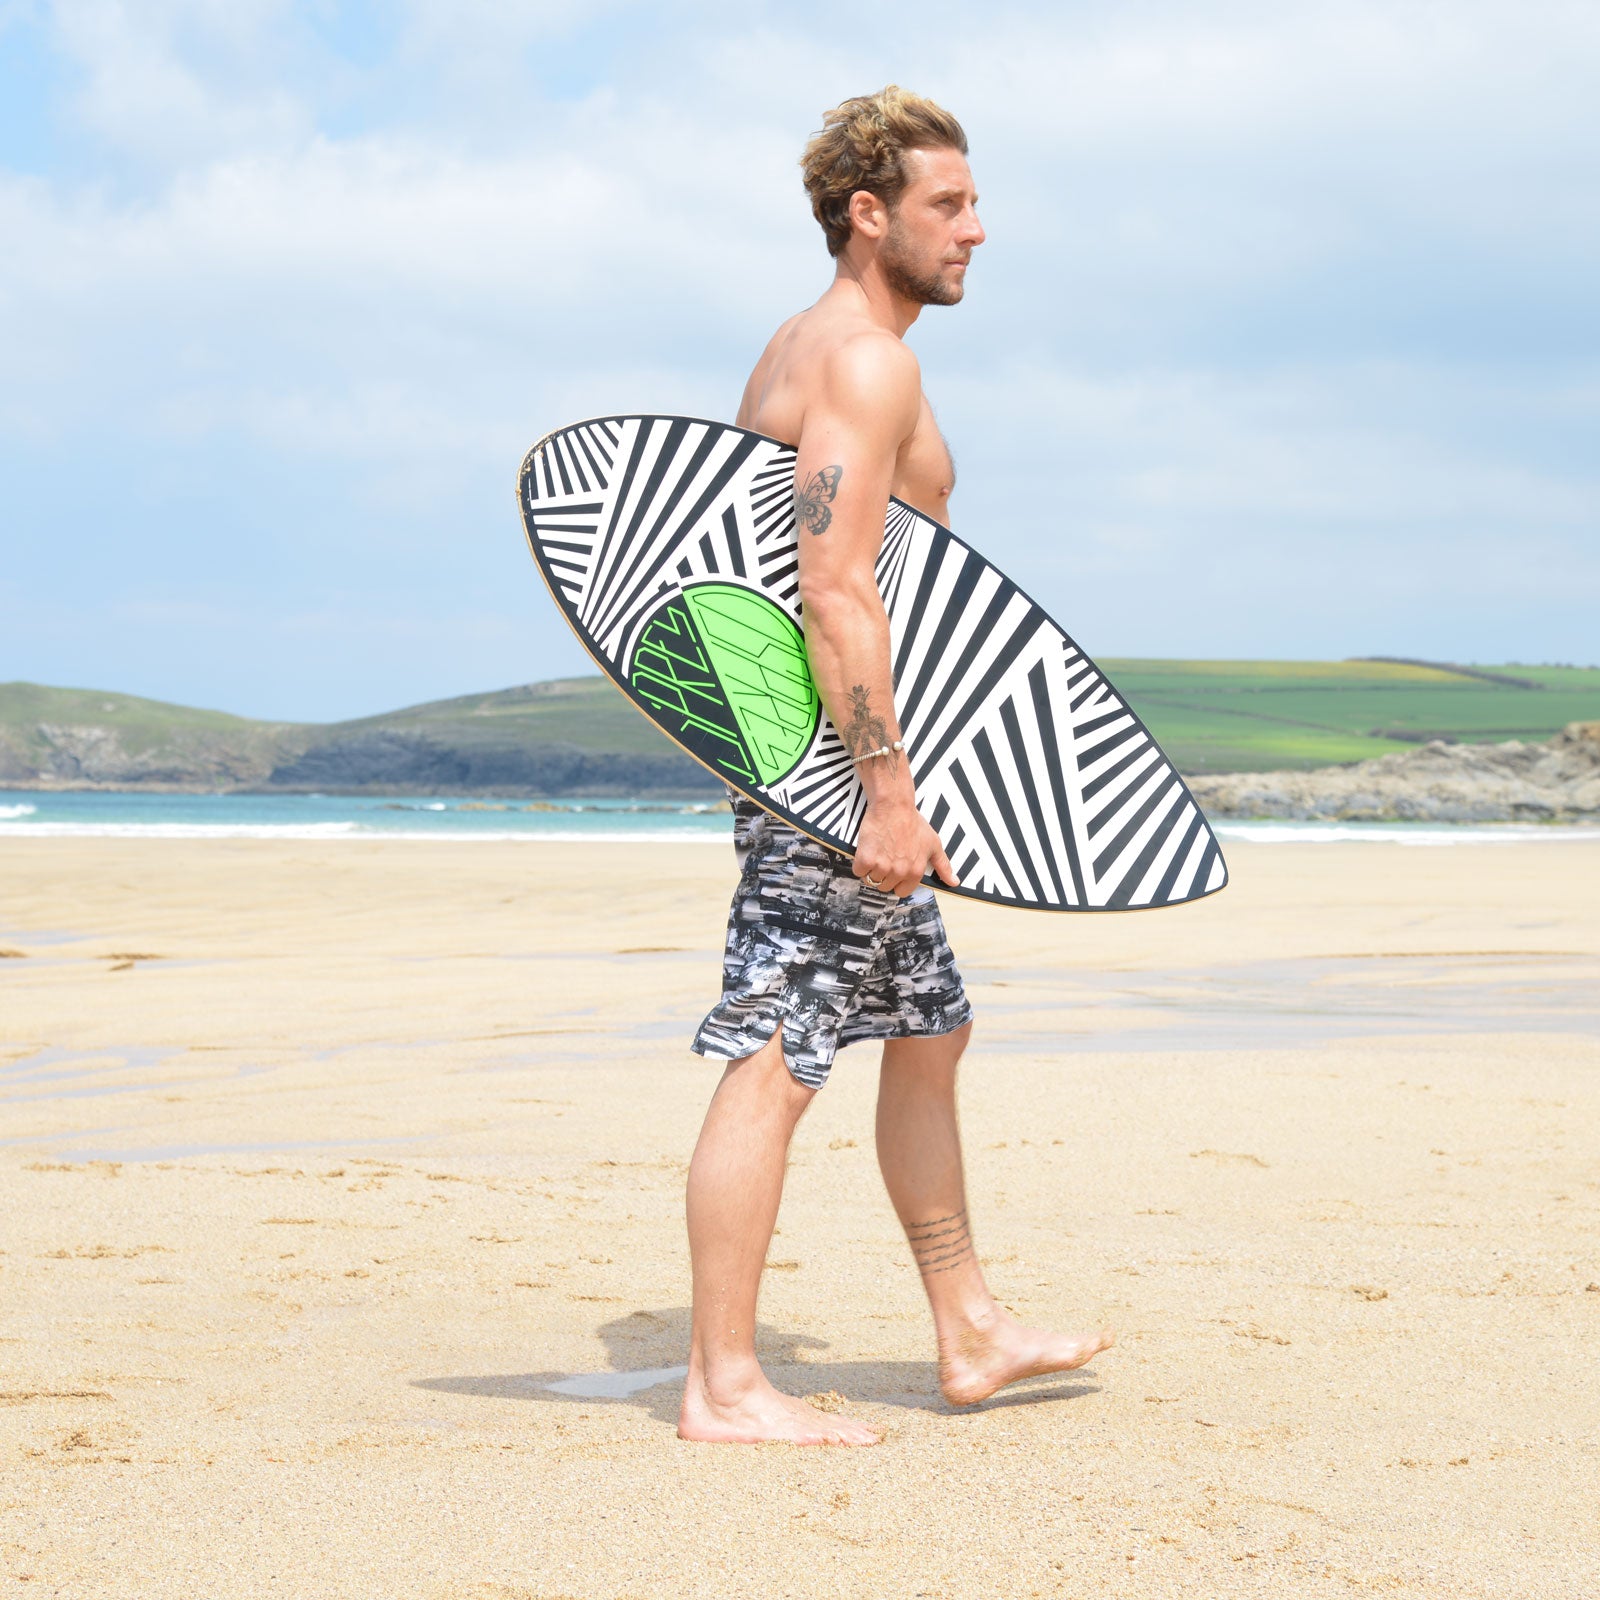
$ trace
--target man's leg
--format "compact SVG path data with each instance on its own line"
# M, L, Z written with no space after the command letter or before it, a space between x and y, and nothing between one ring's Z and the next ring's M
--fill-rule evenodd
M911 1244L934 1317L941 1391L951 1404L973 1404L1017 1379L1079 1367L1114 1342L1110 1332L1071 1337L1022 1327L994 1301L983 1278L969 1230L956 1101L957 1065L970 1033L970 1024L943 1036L889 1040L885 1045L877 1109L877 1154L886 1187Z
M780 1202L789 1144L795 1127L816 1092L795 1081L783 1061L781 1028L763 1049L729 1065L712 1099L690 1167L686 1200L693 1275L693 1317L691 1355L678 1431L681 1438L714 1442L877 1443L878 1434L861 1423L824 1413L774 1389L757 1363L754 1340L759 1283Z

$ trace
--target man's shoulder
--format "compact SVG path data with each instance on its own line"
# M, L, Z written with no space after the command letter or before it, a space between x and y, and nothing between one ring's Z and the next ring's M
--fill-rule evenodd
M914 351L897 335L863 320L859 325L842 327L826 344L823 357L829 366L843 372L870 374L882 372L895 376L920 373L920 367Z
M918 400L921 391L920 366L914 353L899 337L880 328L867 325L842 330L817 352L817 372L823 386L833 399L854 405L904 405Z

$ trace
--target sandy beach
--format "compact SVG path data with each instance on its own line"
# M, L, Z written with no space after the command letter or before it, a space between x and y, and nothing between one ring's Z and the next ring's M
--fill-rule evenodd
M1447 846L1234 844L1225 894L1168 912L1058 918L944 901L979 1019L962 1098L977 1239L995 1292L1021 1315L1067 1329L1111 1323L1121 1342L1082 1373L1031 1382L964 1413L938 1399L926 1309L872 1158L873 1048L847 1051L801 1127L762 1302L764 1360L794 1393L834 1395L887 1434L872 1451L688 1446L674 1437L689 1297L682 1180L716 1071L685 1045L715 993L732 855L716 845L86 839L0 840L0 1571L18 1595L406 1597L446 1600L611 1600L649 1596L1280 1596L1576 1597L1600 1592L1600 1253L1600 839Z

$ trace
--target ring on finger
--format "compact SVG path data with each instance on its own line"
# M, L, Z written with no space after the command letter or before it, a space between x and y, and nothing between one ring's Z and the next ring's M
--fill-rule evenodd
M881 889L882 885L880 881L875 879L869 875L864 875L864 881L866 885L874 889Z

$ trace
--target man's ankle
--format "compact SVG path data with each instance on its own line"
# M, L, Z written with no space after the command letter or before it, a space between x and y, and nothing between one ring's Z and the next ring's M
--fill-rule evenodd
M936 1338L940 1345L955 1345L966 1336L975 1335L981 1337L995 1328L1002 1319L1002 1310L991 1297L984 1296L941 1307L936 1317Z
M737 1406L754 1389L767 1383L766 1377L756 1358L752 1355L748 1357L723 1357L713 1362L691 1358L689 1382L708 1403L719 1407Z

